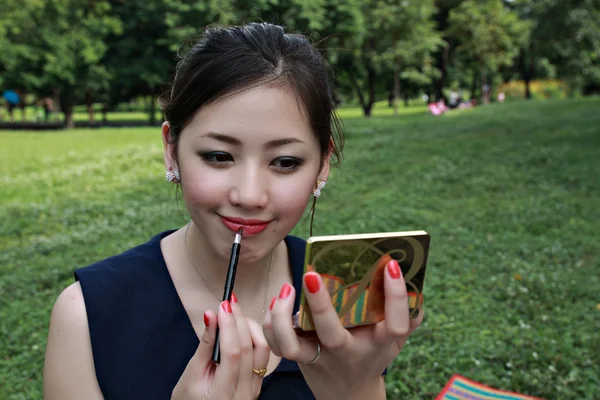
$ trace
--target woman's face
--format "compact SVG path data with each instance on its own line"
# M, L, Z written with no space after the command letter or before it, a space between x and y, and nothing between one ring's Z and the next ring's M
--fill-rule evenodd
M182 132L178 145L176 161L172 158L173 145L165 144L165 159L168 167L179 168L185 204L205 243L221 256L229 256L234 233L240 228L245 229L240 262L252 263L264 257L288 234L301 218L318 180L326 180L329 172L328 159L321 165L321 152L318 141L294 95L289 89L278 86L259 86L226 98L201 109Z

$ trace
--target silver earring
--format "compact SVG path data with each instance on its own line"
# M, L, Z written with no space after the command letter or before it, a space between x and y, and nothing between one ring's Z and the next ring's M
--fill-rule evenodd
M166 179L168 182L179 183L180 181L180 174L178 169L175 169L173 172L171 168L170 167L167 171L166 169Z
M319 179L317 186L317 188L313 190L313 195L318 198L321 194L322 189L326 186L326 181L320 180Z

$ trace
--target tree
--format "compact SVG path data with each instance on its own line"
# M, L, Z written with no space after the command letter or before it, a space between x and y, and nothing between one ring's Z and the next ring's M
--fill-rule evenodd
M570 1L554 0L535 1L527 0L517 0L514 5L524 18L528 18L533 24L531 35L524 52L530 59L528 70L523 70L524 75L532 72L535 60L547 60L556 70L557 76L568 81L573 88L581 88L587 85L600 85L600 0L574 0Z
M497 0L466 0L449 13L449 32L455 37L460 38L460 42L457 47L457 52L478 66L481 87L485 87L488 83L488 71L498 72L499 68L506 65L511 65L522 44L526 42L528 38L529 25L518 17L516 13L507 8L503 3ZM483 101L488 102L490 97L483 95ZM490 93L489 89L486 94Z
M52 87L58 91L60 107L63 113L66 127L73 127L73 106L83 100L90 91L107 90L110 77L105 66L100 63L107 47L104 40L109 33L120 31L121 25L119 20L110 15L110 4L104 0L46 0L41 7L33 11L30 16L36 21L37 29L30 33L29 49L41 56L38 61L43 73L43 79L38 85L38 89Z
M435 0L435 4L436 12L434 16L437 30L445 43L435 54L435 67L439 71L439 75L435 82L435 98L440 99L444 98L443 90L446 85L448 74L448 69L449 61L452 56L452 51L456 46L457 38L454 38L448 30L448 19L450 11L460 5L464 0Z
M4 0L0 5L0 86L17 90L21 95L21 103L23 114L25 120L25 94L36 91L43 85L42 53L32 48L32 43L38 39L35 34L37 25L36 20L30 17L43 7L43 3L33 0Z
M383 62L390 64L393 71L393 100L394 114L398 116L398 101L400 97L401 78L423 86L431 83L431 77L436 74L431 70L423 69L423 65L431 66L430 57L443 43L440 36L436 30L432 17L435 11L433 0L407 1L379 0L373 13L379 24L384 40L385 51L377 58Z

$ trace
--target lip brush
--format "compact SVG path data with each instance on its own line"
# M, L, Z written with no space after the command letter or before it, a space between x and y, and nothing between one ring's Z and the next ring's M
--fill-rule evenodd
M231 301L231 295L233 291L239 255L241 247L241 239L244 228L240 228L236 233L232 248L226 280L224 289L223 300ZM219 328L217 324L215 342L213 350L212 359L213 362L218 364L220 361L220 351Z

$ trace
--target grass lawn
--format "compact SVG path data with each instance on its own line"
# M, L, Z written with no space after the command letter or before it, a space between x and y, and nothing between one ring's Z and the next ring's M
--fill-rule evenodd
M315 234L324 234L425 229L433 235L425 289L426 319L387 373L389 399L432 399L454 372L499 388L551 399L600 399L600 98L582 100L508 103L454 112L440 118L405 111L401 117L379 116L366 120L353 111L344 111L348 142L342 167L334 171L316 210ZM145 241L159 231L185 224L184 208L165 181L159 128L78 130L46 133L0 132L0 178L2 190L0 209L0 399L41 399L43 357L51 307L62 289L73 281L71 271ZM294 233L306 238L307 224L299 226Z
M111 122L120 121L147 121L149 117L147 112L137 111L125 112L127 111L121 111L117 112L107 112L107 120ZM402 101L399 107L399 115L416 115L428 113L426 104L419 100L411 100L409 107L405 107ZM389 107L387 101L378 101L373 108L372 113L373 117L388 116L393 116L393 109ZM363 116L363 109L357 106L346 106L339 109L340 116L344 118L359 118ZM75 112L73 117L76 122L85 122L89 121L89 117L86 111L79 111ZM36 110L32 107L27 107L25 121L32 122L36 122ZM14 111L15 122L23 122L20 108ZM63 114L57 113L50 120L54 122L63 120ZM95 111L94 118L97 123L101 122L102 118L101 112ZM5 112L0 115L4 120L0 118L0 122L7 121L9 115ZM162 113L159 109L156 114L156 121L160 121L162 117ZM39 118L43 118L42 110L38 108Z

